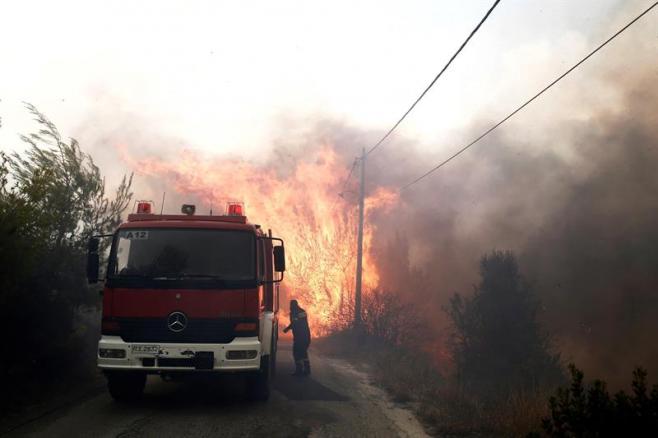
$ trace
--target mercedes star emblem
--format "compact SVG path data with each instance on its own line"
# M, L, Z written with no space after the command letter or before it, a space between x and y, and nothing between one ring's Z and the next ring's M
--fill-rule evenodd
M168 328L173 332L178 333L182 331L186 328L188 321L187 316L183 313L178 311L174 311L168 316L167 323Z

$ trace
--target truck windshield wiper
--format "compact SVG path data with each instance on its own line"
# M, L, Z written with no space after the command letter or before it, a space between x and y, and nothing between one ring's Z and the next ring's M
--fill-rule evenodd
M148 278L149 276L145 274L114 274L110 276L114 278Z
M216 275L202 274L179 274L171 276L160 276L151 278L154 280L177 280L193 278L196 279L221 280L224 278Z
M217 275L203 274L183 274L182 273L181 278L192 278L207 279L218 280L222 280L223 278Z
M204 274L186 274L164 275L153 276L145 274L120 274L118 275L113 275L112 278L135 279L143 279L161 281L171 281L189 279L214 280L219 280L223 281L227 279L218 275Z

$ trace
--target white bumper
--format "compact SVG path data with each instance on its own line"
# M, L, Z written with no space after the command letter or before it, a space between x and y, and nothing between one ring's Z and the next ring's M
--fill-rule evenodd
M120 349L125 350L125 358L105 358L100 356L97 350L98 367L104 370L135 370L155 372L162 371L197 371L193 364L186 363L185 359L192 359L196 353L213 353L214 359L212 370L208 369L203 371L257 371L260 367L260 359L262 354L261 343L257 337L236 337L231 343L223 344L140 343L132 343L124 342L121 337L104 335L100 339L98 349ZM255 357L248 359L228 359L226 354L230 351L257 351ZM138 350L158 350L150 353Z

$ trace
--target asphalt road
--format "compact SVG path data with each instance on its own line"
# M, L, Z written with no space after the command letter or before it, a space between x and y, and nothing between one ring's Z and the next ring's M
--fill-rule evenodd
M240 379L228 378L171 383L162 381L156 376L150 375L143 400L133 404L120 404L113 401L106 391L101 390L79 401L54 410L13 430L6 436L61 437L259 437L410 437L425 436L424 430L409 410L392 402L386 393L372 384L367 374L358 371L346 362L312 355L313 376L309 378L291 377L292 363L290 345L283 344L279 350L277 375L270 400L264 403L251 402L245 399L243 383Z

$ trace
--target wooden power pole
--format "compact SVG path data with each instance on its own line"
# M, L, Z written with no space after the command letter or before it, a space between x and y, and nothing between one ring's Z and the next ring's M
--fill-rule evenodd
M364 147L360 162L360 175L359 198L357 250L356 277L355 293L354 312L354 325L356 330L360 332L362 328L362 271L364 222L364 209L365 187L365 177L366 153Z

